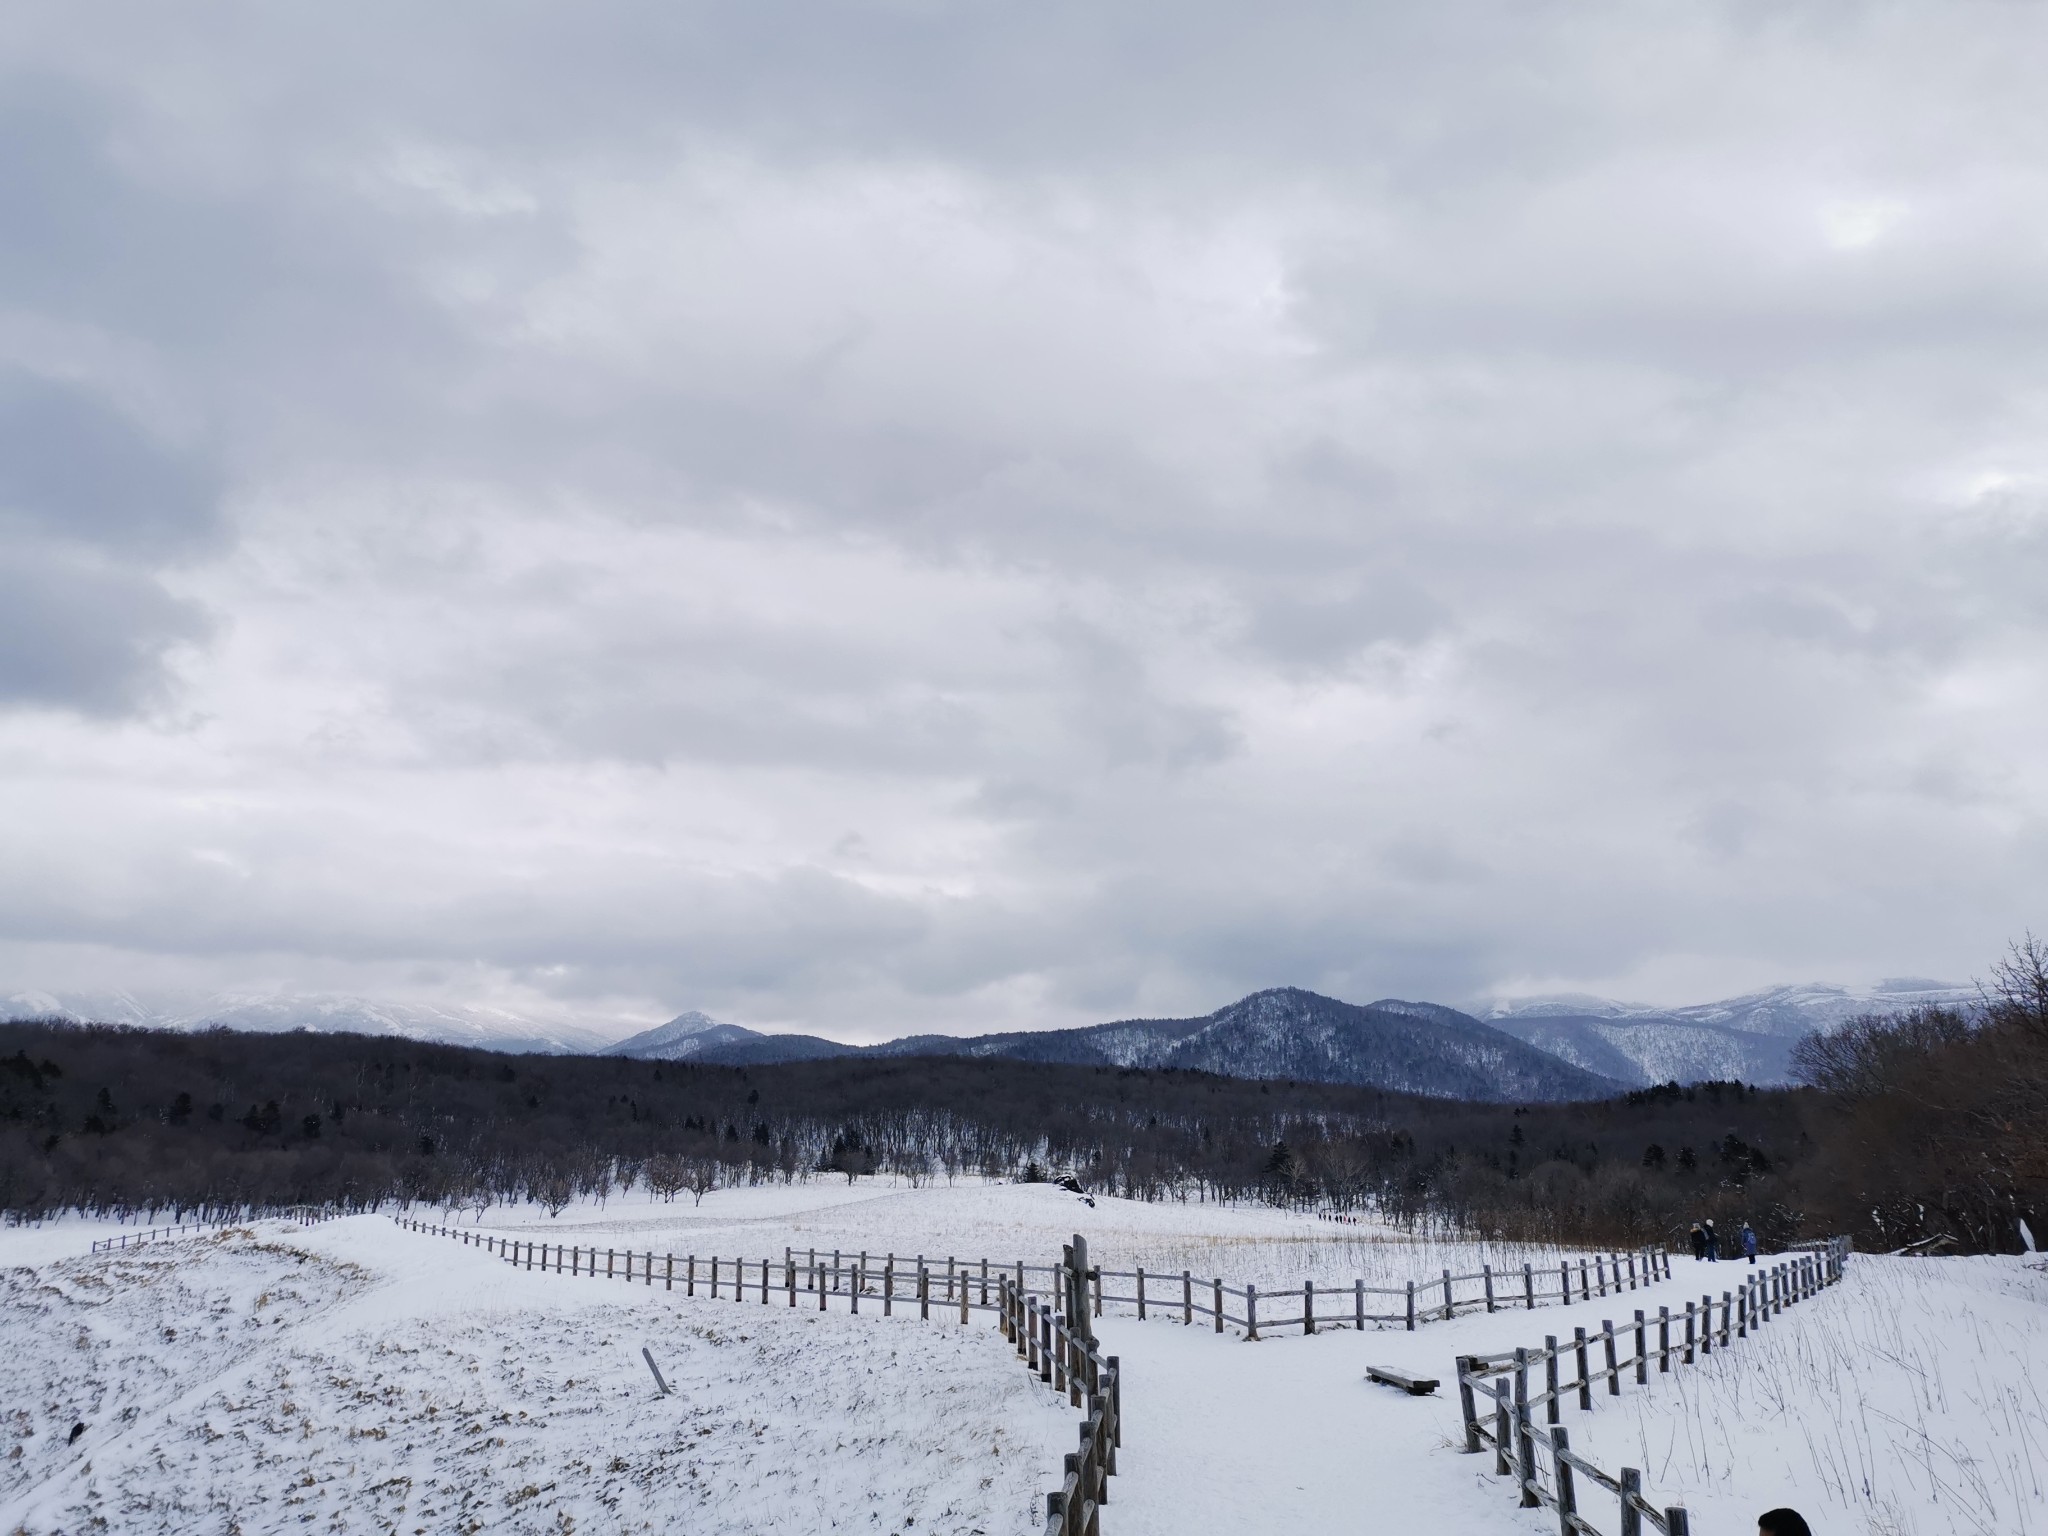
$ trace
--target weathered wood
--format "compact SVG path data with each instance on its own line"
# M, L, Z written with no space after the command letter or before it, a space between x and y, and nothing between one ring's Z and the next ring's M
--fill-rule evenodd
M1406 1325L1407 1331L1415 1331L1416 1325L1415 1283L1411 1280L1407 1282L1406 1306Z
M1554 1475L1557 1491L1556 1500L1560 1521L1561 1536L1578 1536L1575 1523L1577 1511L1573 1468L1564 1454L1569 1450L1568 1432L1561 1425L1550 1430L1554 1462Z
M1305 1280L1303 1294L1303 1323L1305 1335L1312 1335L1316 1332L1314 1309L1314 1284L1312 1280Z
M1642 1520L1640 1504L1641 1474L1639 1469L1624 1467L1620 1479L1622 1487L1621 1497L1620 1536L1641 1536Z
M1580 1409L1590 1411L1592 1405L1586 1328L1580 1326L1574 1328L1575 1360L1578 1376L1577 1385Z
M1523 1273L1525 1284L1525 1290L1526 1310L1534 1310L1536 1305L1532 1265L1525 1262L1523 1266Z
M1417 1396L1433 1394L1440 1384L1439 1379L1415 1377L1386 1367L1368 1366L1367 1380L1397 1388L1406 1393ZM1470 1392L1467 1386L1464 1390L1464 1404L1470 1408ZM1469 1449L1478 1449L1475 1442ZM1459 1357L1463 1362L1467 1357ZM1464 1368L1461 1364L1461 1375Z
M1535 1490L1537 1471L1534 1431L1530 1410L1528 1387L1528 1350L1518 1346L1515 1352L1514 1392L1517 1443L1516 1454L1520 1507L1538 1507L1540 1500Z
M1617 1358L1617 1347L1614 1323L1610 1320L1603 1320L1603 1338L1605 1369L1610 1396L1620 1396L1621 1386Z
M1258 1340L1256 1309L1256 1286L1248 1283L1245 1289L1246 1300L1247 1340Z
M1479 1366L1472 1357L1460 1355L1455 1360L1461 1413L1464 1426L1466 1454L1477 1454L1481 1448L1481 1437L1477 1420L1472 1374ZM1368 1368L1369 1379L1382 1379L1376 1370Z
M1646 1322L1644 1309L1636 1309L1634 1314L1635 1324L1635 1371L1637 1384L1642 1385L1647 1384L1648 1359Z
M1496 1311L1493 1279L1490 1263L1482 1265L1482 1275L1484 1283L1484 1291L1485 1307L1488 1314L1492 1314Z
M1556 1336L1545 1336L1545 1357L1547 1422L1551 1425L1557 1425L1561 1415L1559 1396L1560 1387L1557 1361L1558 1349Z

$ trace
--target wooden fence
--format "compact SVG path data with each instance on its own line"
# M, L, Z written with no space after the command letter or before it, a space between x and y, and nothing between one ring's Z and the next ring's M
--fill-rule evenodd
M942 1271L933 1259L808 1250L802 1257L789 1247L781 1260L712 1257L543 1243L393 1217L406 1230L446 1237L483 1250L518 1268L638 1283L739 1301L814 1303L821 1312L836 1302L858 1315L864 1299L885 1316L914 1304L922 1321L956 1312L963 1326L975 1310L989 1311L1035 1375L1085 1410L1078 1452L1067 1454L1062 1488L1048 1494L1045 1536L1100 1536L1100 1514L1121 1436L1119 1361L1099 1354L1092 1338L1029 1289L1029 1277L1042 1276L1069 1308L1087 1306L1090 1280L1085 1241L1078 1235L1061 1264L1004 1266L949 1257Z
M1119 1357L1100 1355L1093 1339L1070 1325L1065 1313L1028 1294L1007 1276L998 1276L998 1326L1034 1375L1057 1391L1065 1391L1072 1406L1086 1408L1087 1416L1079 1430L1080 1450L1066 1455L1062 1487L1048 1494L1044 1536L1100 1536L1100 1509L1109 1502L1108 1478L1116 1473L1116 1451L1121 1441Z
M1395 1325L1409 1329L1466 1312L1527 1309L1623 1294L1671 1277L1671 1257L1664 1248L1648 1247L1632 1253L1589 1255L1551 1267L1492 1268L1389 1287L1370 1286L1362 1279L1328 1285L1306 1280L1299 1289L1261 1292L1255 1284L1231 1285L1218 1277L1088 1268L1089 1300L1097 1318L1114 1308L1131 1310L1141 1321L1157 1314L1194 1326L1199 1318L1219 1333L1232 1325L1254 1340L1264 1332ZM1061 1284L1062 1266L948 1257L944 1260L906 1255L785 1250L782 1259L684 1255L539 1242L396 1218L403 1226L484 1247L520 1267L683 1287L693 1296L701 1284L712 1294L794 1293L859 1309L863 1298L874 1298L887 1314L900 1302L968 1311L996 1311L998 1280L1007 1275L1026 1292L1038 1278L1049 1295Z
M224 1230L264 1219L289 1220L305 1227L333 1219L342 1213L325 1208L305 1207L266 1217L250 1216L180 1224L133 1233L125 1233L92 1242L90 1253L114 1251L198 1232Z
M1809 1298L1842 1279L1850 1249L1848 1239L1836 1238L1744 1275L1740 1286L1687 1303L1682 1318L1663 1305L1653 1321L1640 1308L1620 1331L1607 1319L1597 1335L1577 1327L1569 1343L1547 1335L1543 1349L1518 1348L1507 1354L1459 1356L1458 1381L1467 1452L1493 1447L1496 1475L1515 1477L1523 1508L1549 1507L1558 1513L1561 1536L1602 1536L1579 1511L1577 1477L1582 1475L1618 1497L1619 1536L1641 1536L1645 1522L1665 1536L1689 1536L1689 1519L1682 1505L1658 1509L1643 1496L1640 1470L1626 1467L1613 1476L1570 1448L1568 1432L1559 1421L1566 1394L1576 1395L1580 1410L1591 1410L1595 1385L1604 1382L1608 1396L1620 1396L1625 1373L1645 1386L1653 1359L1661 1375L1764 1327L1787 1307ZM1542 1368L1542 1389L1532 1389L1531 1373ZM1536 1430L1535 1413L1544 1410L1544 1434ZM1569 1365L1573 1378L1560 1381L1560 1365Z
M1091 1270L1096 1316L1110 1306L1132 1307L1142 1321L1157 1312L1192 1326L1202 1317L1220 1334L1228 1324L1241 1327L1249 1340L1271 1331L1297 1329L1306 1334L1348 1325L1361 1332L1368 1325L1400 1325L1413 1332L1421 1322L1450 1319L1461 1312L1533 1309L1540 1305L1561 1305L1632 1291L1670 1277L1670 1255L1663 1248L1647 1247L1628 1254L1589 1255L1549 1268L1523 1264L1518 1271L1487 1266L1466 1275L1444 1270L1438 1278L1393 1288L1369 1286L1362 1278L1329 1286L1306 1280L1300 1288L1262 1292L1254 1285L1230 1286L1220 1278L1198 1278L1185 1270L1177 1274ZM1131 1282L1127 1293L1105 1288L1112 1282Z

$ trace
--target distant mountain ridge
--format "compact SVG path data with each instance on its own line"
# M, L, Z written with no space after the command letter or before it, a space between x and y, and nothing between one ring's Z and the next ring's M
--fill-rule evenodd
M961 1055L1071 1064L1203 1071L1238 1077L1354 1083L1435 1097L1513 1101L1604 1097L1617 1091L1618 1082L1560 1059L1453 1009L1394 1000L1368 1005L1350 1004L1292 987L1257 992L1209 1015L1187 1019L1128 1020L1077 1028L964 1037L923 1035L860 1048L809 1036L769 1036L690 1014L610 1049L611 1054L737 1065L827 1057Z
M1795 1039L1867 1011L1890 1012L1925 1003L1967 1004L1977 997L1972 989L1921 978L1895 978L1864 988L1814 984L1776 987L1712 1003L1670 1008L1571 994L1494 1000L1467 1010L1391 998L1360 1006L1294 988L1268 988L1200 1018L1123 1020L1088 1026L967 1036L917 1035L861 1047L810 1034L774 1034L726 1023L694 1010L614 1043L594 1029L483 1007L389 1002L350 996L252 992L166 999L119 991L76 993L19 992L0 997L0 1017L47 1017L176 1029L220 1027L265 1032L307 1029L445 1042L516 1053L595 1054L737 1066L861 1056L973 1055L1033 1061L1210 1071L1240 1077L1349 1082L1438 1096L1504 1099L1577 1098L1670 1080L1736 1079L1762 1085L1784 1083Z
M1766 1086L1788 1083L1791 1047L1808 1032L1830 1029L1864 1012L1896 1012L1924 1004L1966 1006L1977 999L1974 989L1922 978L1892 978L1862 989L1825 984L1785 985L1716 1002L1669 1009L1580 995L1566 995L1500 1000L1473 1010L1486 1022L1560 1058L1635 1086L1668 1081L1738 1080Z
M300 1030L380 1036L463 1045L514 1053L589 1054L602 1050L606 1038L595 1031L567 1024L543 1022L505 1010L469 1005L458 1006L381 1001L352 996L279 993L223 993L205 997L152 997L124 991L89 993L22 991L0 998L0 1018L54 1018L76 1023L104 1023L177 1030L196 1030L217 1027L268 1034Z

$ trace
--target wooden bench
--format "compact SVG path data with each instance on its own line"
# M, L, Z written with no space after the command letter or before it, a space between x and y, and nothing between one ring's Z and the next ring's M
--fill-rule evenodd
M1434 1393L1440 1382L1436 1379L1413 1377L1385 1368L1369 1366L1367 1374L1370 1381L1395 1387L1411 1395L1428 1395Z

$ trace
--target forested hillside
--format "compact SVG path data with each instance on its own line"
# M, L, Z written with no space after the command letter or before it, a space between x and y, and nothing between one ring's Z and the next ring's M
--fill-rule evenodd
M1254 1198L1441 1221L1500 1236L1630 1243L1677 1236L1697 1216L1751 1220L1777 1238L1846 1224L1889 1246L1933 1227L1962 1232L1971 1243L2008 1246L2015 1195L1945 1191L1893 1158L1883 1191L1859 1184L1871 1160L1854 1155L1873 1113L1870 1098L1724 1084L1658 1088L1591 1103L1523 1105L1450 1102L1343 1085L1239 1080L1195 1072L951 1057L814 1061L747 1068L587 1057L528 1056L349 1035L182 1033L17 1022L0 1026L0 1206L21 1216L69 1207L122 1210L414 1200L450 1205L625 1191L683 1199L694 1186L883 1170L919 1180L972 1175L1019 1179L1070 1170L1093 1187L1145 1199Z

